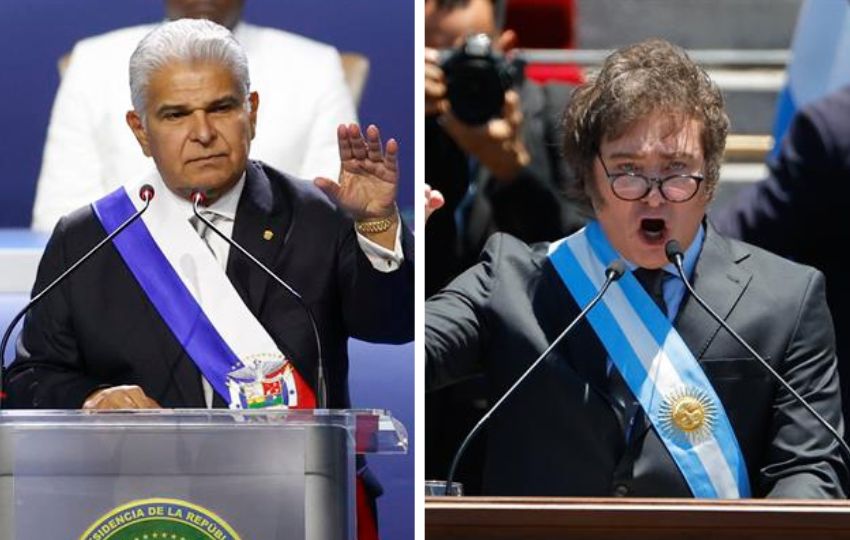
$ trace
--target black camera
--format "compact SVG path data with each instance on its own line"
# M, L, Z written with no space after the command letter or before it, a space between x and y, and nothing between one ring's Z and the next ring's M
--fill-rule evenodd
M451 105L453 114L464 123L471 125L481 125L492 119L501 115L504 104L504 95L505 91L521 83L524 71L524 62L518 58L509 60L502 54L492 50L490 38L485 34L470 35L459 48L442 52L440 64L445 76L447 88L447 97Z

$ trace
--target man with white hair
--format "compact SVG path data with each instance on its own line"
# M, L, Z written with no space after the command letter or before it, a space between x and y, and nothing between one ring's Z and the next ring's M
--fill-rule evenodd
M279 373L283 383L267 399L293 407L310 408L322 403L314 335L303 307L256 265L234 250L194 215L191 201L203 194L202 214L299 292L314 317L321 342L329 408L349 408L347 338L351 336L370 341L398 343L413 339L412 240L396 209L398 143L390 138L383 147L378 127L369 126L364 135L356 124L338 126L337 134L341 164L338 182L322 177L309 184L248 158L261 102L257 92L252 92L245 53L227 29L209 21L183 19L162 25L142 40L129 62L133 107L125 117L145 156L153 157L156 171L61 219L45 249L34 288L37 292L142 206L136 195L143 184L153 185L156 195L145 215L34 308L24 327L6 385L9 407L107 409L220 406L247 407L239 378L243 373ZM361 528L373 516L358 510Z
M127 63L138 42L157 25L145 24L116 30L82 40L75 45L54 102L33 209L32 228L50 232L60 217L149 172L152 166L138 151L135 140L123 125L123 118L130 102L127 86ZM333 175L339 166L334 129L340 123L356 122L355 106L345 81L338 52L332 46L274 28L253 25L241 20L245 0L163 0L165 19L205 18L229 28L245 50L251 67L253 87L263 93L264 99L251 156L302 178Z

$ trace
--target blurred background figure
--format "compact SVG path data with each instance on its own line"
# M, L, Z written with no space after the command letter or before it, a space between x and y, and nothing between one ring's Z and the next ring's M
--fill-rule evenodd
M557 121L571 87L564 84L543 86L524 77L522 63L513 60L509 53L523 36L503 26L506 5L502 0L425 0L425 102L426 120L425 143L425 180L445 197L444 207L430 218L426 232L426 297L431 295L476 261L488 237L495 232L508 232L528 242L553 240L577 229L582 221L578 211L570 206L564 193L572 176L560 156ZM486 404L483 381L480 377L429 395L426 417L426 467L429 477L443 475L454 449ZM463 478L470 485L475 486L474 474ZM482 452L481 445L472 452Z
M845 419L850 417L850 365L846 357L850 348L850 289L846 282L846 267L841 252L850 242L850 228L840 222L850 207L850 85L850 3L843 1L809 1L802 7L793 42L793 60L788 70L788 79L778 99L774 133L776 144L768 159L768 174L728 203L716 207L711 220L722 233L762 247L783 256L821 270L827 278L827 299L835 326Z
M557 154L557 116L564 101L554 103L541 86L524 78L521 65L503 56L517 44L517 32L502 29L504 2L491 0L425 0L426 180L446 197L446 207L429 222L426 232L426 295L430 295L475 261L487 238L494 232L504 231L530 242L556 238L578 227L577 213L568 207L562 195L570 175ZM466 39L482 33L486 38ZM489 111L482 103L494 103Z
M206 18L228 27L247 51L252 75L251 86L263 94L252 157L299 177L312 178L317 176L336 177L339 165L335 134L337 124L356 121L355 107L344 77L339 54L334 47L281 30L253 25L241 20L245 0L164 0L166 19ZM64 62L67 66L54 102L33 209L32 228L49 232L61 216L96 199L129 180L146 174L153 165L141 153L124 124L124 115L131 105L127 85L127 62L136 44L156 25L149 24L121 29L79 41Z

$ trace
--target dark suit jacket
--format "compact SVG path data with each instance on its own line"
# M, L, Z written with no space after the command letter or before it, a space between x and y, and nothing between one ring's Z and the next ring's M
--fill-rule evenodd
M7 372L8 405L12 407L79 408L87 395L100 386L137 384L164 407L204 407L199 371L161 319L112 245L106 247L29 313L19 342L16 359ZM309 183L294 179L257 162L249 162L244 189L237 210L232 237L301 294L314 313L321 337L328 387L329 408L349 408L347 338L351 336L370 341L397 343L413 339L413 269L412 238L405 228L403 244L406 258L402 268L392 273L376 272L358 246L352 220ZM289 294L238 253L231 251L226 272L242 299L308 383L315 389L316 368L314 336L304 311ZM89 206L61 219L49 241L39 268L34 291L39 291L106 234ZM268 229L275 233L271 240L264 240L262 232Z
M685 481L653 429L645 424L627 447L621 422L613 407L606 372L606 352L586 320L562 342L490 420L484 476L484 491L491 494L596 496L615 495L650 496L691 496ZM580 311L549 261L546 243L530 247L506 235L495 235L484 251L482 261L426 303L426 384L432 390L482 371L487 375L492 400L502 394ZM695 289L833 425L842 430L832 324L824 299L822 274L742 243L725 239L709 228L694 274ZM698 359L724 405L744 455L754 496L797 497L843 497L848 473L834 440L818 423L771 380L763 368L689 297L683 303L674 326Z
M447 204L430 218L425 233L427 256L425 262L426 298L446 285L456 276L476 262L487 239L495 232L506 232L528 243L560 238L581 226L583 218L563 194L573 177L561 155L560 115L573 87L562 84L539 85L526 80L519 89L523 116L522 137L532 160L510 183L497 179L484 166L471 167L470 159L444 131L433 117L426 118L425 167L427 181L444 195ZM485 390L482 380L477 378L441 391L438 399L429 400L426 409L426 474L434 478L444 474L455 449L481 412ZM468 468L460 477L468 488L479 485L480 472ZM482 452L478 444L469 449L472 462ZM456 220L456 210L464 202L460 228ZM472 182L476 190L468 201L463 200ZM437 423L434 418L444 419Z
M770 176L750 188L728 206L716 210L712 215L712 221L722 233L762 247L780 255L817 268L825 274L827 285L827 299L836 327L839 363L845 419L850 418L850 336L850 290L843 253L850 244L850 230L846 218L850 205L850 85L803 108L794 118L776 159L769 160Z
M461 272L476 262L479 254L489 236L496 232L507 232L527 242L557 239L578 228L583 221L564 195L565 188L572 177L561 156L559 117L566 99L566 84L555 88L543 87L527 80L519 89L523 116L522 138L531 156L531 163L520 171L517 177L509 182L500 181L481 165L471 168L470 159L442 129L434 117L426 118L426 144L425 163L426 181L434 188L440 190L446 200L444 207L430 218L426 232L426 297L440 289ZM465 211L462 230L458 230L454 212L464 198L471 182L475 183L476 191Z

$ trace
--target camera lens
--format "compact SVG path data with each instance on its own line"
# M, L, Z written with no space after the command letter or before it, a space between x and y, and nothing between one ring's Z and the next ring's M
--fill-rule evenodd
M453 113L463 122L472 125L484 124L489 120L500 115L504 104L504 89L498 71L489 57L481 58L471 58L467 57L461 66L447 74L447 96L451 104Z
M489 36L485 34L476 34L468 37L463 45L449 53L441 63L447 86L447 96L455 116L464 123L471 125L481 125L493 118L501 116L504 103L504 92L518 81L514 77L513 69L505 60L501 54L492 50Z

